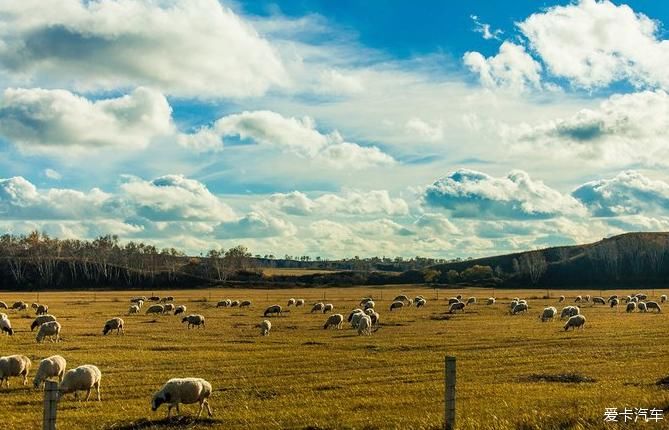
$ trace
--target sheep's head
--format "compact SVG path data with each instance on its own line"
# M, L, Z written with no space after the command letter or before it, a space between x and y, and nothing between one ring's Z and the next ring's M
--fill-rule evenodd
M33 385L35 389L39 389L41 387L42 383L41 379L37 376L34 378Z
M111 330L111 328L109 324L105 324L105 325L102 332L104 336L105 335L108 334Z
M10 336L14 334L14 332L12 328L10 327L2 327L2 331L5 332L7 332Z
M152 401L152 411L156 411L163 403L167 403L171 401L171 394L169 393L164 393L160 392L155 394L154 397Z
M189 318L185 317L183 318L182 319L182 323L184 323L188 321L188 319Z

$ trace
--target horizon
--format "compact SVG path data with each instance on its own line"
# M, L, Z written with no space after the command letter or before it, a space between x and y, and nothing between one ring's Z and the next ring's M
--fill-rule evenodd
M414 8L395 2L302 2L183 0L160 2L117 0L104 2L68 0L51 9L38 0L0 4L0 234L25 234L36 230L58 238L90 239L112 233L124 243L133 241L178 248L189 255L243 244L255 255L305 255L330 259L377 256L473 259L556 246L578 245L629 232L669 231L669 147L665 137L669 124L669 57L665 26L669 21L669 5L637 1L515 2L501 11L492 0L463 5L435 2Z

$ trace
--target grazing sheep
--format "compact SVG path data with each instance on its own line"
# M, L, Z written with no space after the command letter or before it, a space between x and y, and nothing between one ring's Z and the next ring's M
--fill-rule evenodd
M584 298L585 302L590 302L591 298L591 295L586 295Z
M637 302L639 302L639 298L635 296L633 297L629 297L628 295L628 300L626 301L631 302L639 303Z
M124 334L124 321L118 317L114 317L106 322L103 328L103 335L106 335L113 330L117 330L117 335L121 333Z
M304 306L305 302L305 299L296 299L295 304L296 307Z
M347 320L349 321L347 322L351 322L352 319L355 314L359 313L363 313L365 312L361 309L357 308L355 309L353 309L350 313Z
M611 295L607 300L607 302L610 302L614 300L614 299L618 299L618 295Z
M252 302L248 300L244 300L239 303L239 306L240 308L249 307L251 306Z
M12 304L11 309L20 311L25 310L29 307L28 306L25 302L20 301Z
M405 295L404 294L400 295L396 296L393 301L399 301L406 302L410 302L409 298Z
M667 295L664 294L660 296L660 301L661 303L665 303L667 300Z
M205 318L203 315L197 314L190 314L182 319L182 323L187 322L187 328L189 329L196 326L200 329L200 326L205 329Z
M268 336L272 326L270 321L268 320L263 320L257 327L261 329L261 335L264 336Z
M41 360L33 382L34 388L38 389L43 385L45 380L52 377L57 378L59 382L62 382L66 368L66 361L61 355L54 355Z
M73 393L76 401L78 391L88 391L84 401L89 400L92 389L95 388L97 395L97 400L101 401L100 391L101 373L98 367L91 365L82 365L74 369L68 370L59 386L59 401L65 394Z
M365 313L361 311L361 312L354 313L350 319L351 326L354 328L358 328L361 318L366 315Z
M287 307L289 307L296 304L296 300L293 298L291 298L288 300Z
M558 302L560 303L565 301L565 296L563 295L562 294L559 298Z
M185 305L180 305L176 307L174 311L174 315L184 314L186 312L187 308Z
M140 300L135 303L137 307L138 306L141 309L142 308L145 301L144 300Z
M282 313L282 307L279 305L272 305L266 309L263 315L266 317L272 314L277 315L281 315Z
M238 300L234 300L230 303L230 307L238 307L240 305L240 301Z
M603 305L607 303L603 297L594 297L592 300L593 305L596 304L601 304Z
M611 300L610 305L611 308L615 307L619 305L619 300L617 298L613 298L615 299Z
M222 300L217 303L216 307L229 307L231 303L231 301L229 300Z
M371 335L372 324L371 317L367 315L363 314L360 319L359 321L357 331L358 329L358 335Z
M323 307L322 311L323 313L332 312L334 307L333 304L325 304Z
M540 318L542 322L551 321L552 321L557 314L557 309L554 307L545 307Z
M511 310L511 313L512 315L516 315L522 312L527 312L528 310L528 305L525 303L520 302Z
M471 297L466 301L467 305L476 304L477 301L475 297Z
M642 302L638 302L637 307L640 313L641 312L647 312L647 307L646 303L641 301Z
M636 310L637 304L634 302L628 302L626 306L626 312L628 313L632 312Z
M139 304L140 302L144 303L143 302L147 301L147 298L144 296L140 296L142 297L134 297L130 299L130 302L132 303Z
M457 311L457 310L461 310L464 314L465 310L466 304L462 302L458 302L450 305L448 313L453 313Z
M0 332L5 333L6 333L10 336L14 334L14 331L11 325L11 321L10 320L6 314L2 313L1 315L0 313Z
M581 297L580 295L576 297L574 301L575 302L577 303L582 301L583 300L582 295Z
M151 305L146 311L145 314L163 314L164 312L164 306L159 304L153 304L155 305Z
M462 295L458 295L455 297L459 300L462 300Z
M487 305L491 305L495 304L496 300L495 298L491 297L489 298L488 298L486 303Z
M155 301L157 302L161 300L159 296L152 296L147 299L150 301Z
M373 309L375 306L375 302L371 300L364 304L364 309Z
M565 306L561 311L560 318L561 320L565 318L572 317L572 316L580 314L580 310L578 307L574 306Z
M31 308L34 309L38 309L36 308L40 305L38 303L34 302L31 304Z
M172 296L165 296L167 297L163 297L160 301L163 303L173 302L174 301L174 297Z
M314 304L311 310L311 313L317 312L321 312L323 310L324 304L319 302Z
M0 387L2 387L3 382L6 382L6 387L9 387L9 377L22 376L23 378L23 385L26 385L29 372L32 364L29 358L23 355L11 355L9 356L0 357Z
M205 406L210 417L213 416L208 400L212 393L212 387L209 382L201 378L174 378L167 381L158 392L155 393L152 400L152 411L156 411L162 404L167 404L168 408L167 417L170 418L172 408L175 407L178 415L180 413L179 404L188 404L199 403L200 407L198 412L197 417L201 416L202 411Z
M565 331L566 331L570 328L574 329L579 328L583 329L586 321L586 318L582 315L578 314L580 315L575 315L569 318L564 326Z
M2 301L0 301L0 308L3 309L8 309L8 307L6 303Z
M390 305L390 309L391 313L394 309L402 309L404 306L404 302L402 301L395 301Z
M342 328L343 320L343 315L339 314L333 314L328 317L323 327L323 329L328 329L329 327L333 327L336 329L340 329Z
M175 305L171 303L170 303L163 305L163 314L167 314L174 311L175 309Z
M47 322L56 321L56 317L52 315L42 315L35 318L31 325L31 331L32 331L36 328Z
M43 315L48 313L48 306L46 305L40 304L36 309L36 315Z
M48 336L52 342L56 342L60 341L60 336L61 326L59 322L55 321L49 321L51 322L46 322L40 325L36 338L37 343L41 343Z
M451 305L455 303L459 303L461 301L458 298L454 297L448 299L448 304Z
M426 300L424 299L419 299L419 300L415 302L416 309L417 308L421 308L425 306L426 304Z
M642 293L639 293L634 296L637 297L638 300L645 300L647 299L647 295Z
M657 302L653 301L649 301L645 303L647 308L647 310L654 309L658 311L659 314L661 312L661 308L659 304Z
M372 321L372 325L374 326L378 326L379 322L380 316L374 309L366 309L364 313L370 317Z
M137 314L140 312L140 308L138 305L134 304L132 305L130 305L128 309L128 314Z

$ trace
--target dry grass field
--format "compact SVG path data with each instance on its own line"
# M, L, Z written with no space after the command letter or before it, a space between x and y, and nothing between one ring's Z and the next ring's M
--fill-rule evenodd
M564 332L559 321L540 323L538 316L545 305L557 305L557 299L543 299L546 290L497 290L497 305L469 305L465 314L448 315L446 298L457 293L482 299L491 295L489 290L441 290L437 301L435 290L412 286L382 288L348 288L269 290L223 289L156 292L175 296L175 302L207 317L206 329L187 330L176 316L126 315L129 297L152 292L102 292L40 293L39 302L48 304L63 326L63 342L38 344L29 329L33 315L6 310L17 332L13 337L0 335L0 355L25 354L34 361L30 381L41 358L60 353L72 368L82 364L96 364L102 371L102 402L78 402L69 395L59 403L59 429L170 429L185 428L312 429L437 429L443 425L444 355L457 356L457 429L552 429L669 428L669 411L662 423L604 424L603 415L606 407L669 408L669 390L656 386L656 380L669 375L669 312L625 314L624 307L582 305L587 321L585 330ZM271 319L273 326L270 336L261 338L256 327L267 304L285 304L289 297L305 298L308 304L322 299L335 305L335 311L347 315L365 295L374 296L383 324L372 336L359 336L348 324L342 331L321 329L326 317L322 314L309 314L309 308L291 308L289 313ZM149 409L152 395L169 377L196 376L209 380L215 389L210 402L215 418L165 420L165 406L154 413ZM9 388L0 389L0 429L40 429L42 394L12 377ZM424 295L428 300L427 308L387 311L392 298L400 293ZM126 334L102 336L103 323L112 316L121 316L126 321ZM593 380L585 383L546 382L531 376L539 374L553 376L575 373ZM529 299L529 314L510 316L506 307L513 296ZM252 299L251 309L215 308L217 299ZM16 300L37 301L36 294L0 293L0 300L11 302ZM197 405L186 405L180 410L187 416L196 413ZM612 291L581 291L577 292L608 297ZM563 292L572 300L576 292ZM655 298L668 291L655 291ZM562 292L550 291L554 298Z
M310 275L326 273L333 273L337 272L336 270L318 269L292 268L273 268L265 267L260 269L265 276L293 276Z

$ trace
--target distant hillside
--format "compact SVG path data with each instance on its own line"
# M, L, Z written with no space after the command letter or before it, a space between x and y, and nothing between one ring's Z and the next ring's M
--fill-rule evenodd
M669 282L669 232L656 232L652 233L627 233L589 244L549 248L463 261L440 264L431 267L439 272L439 282L472 282L477 283L485 281L510 286L558 286L562 287L575 286L636 286L664 284Z

